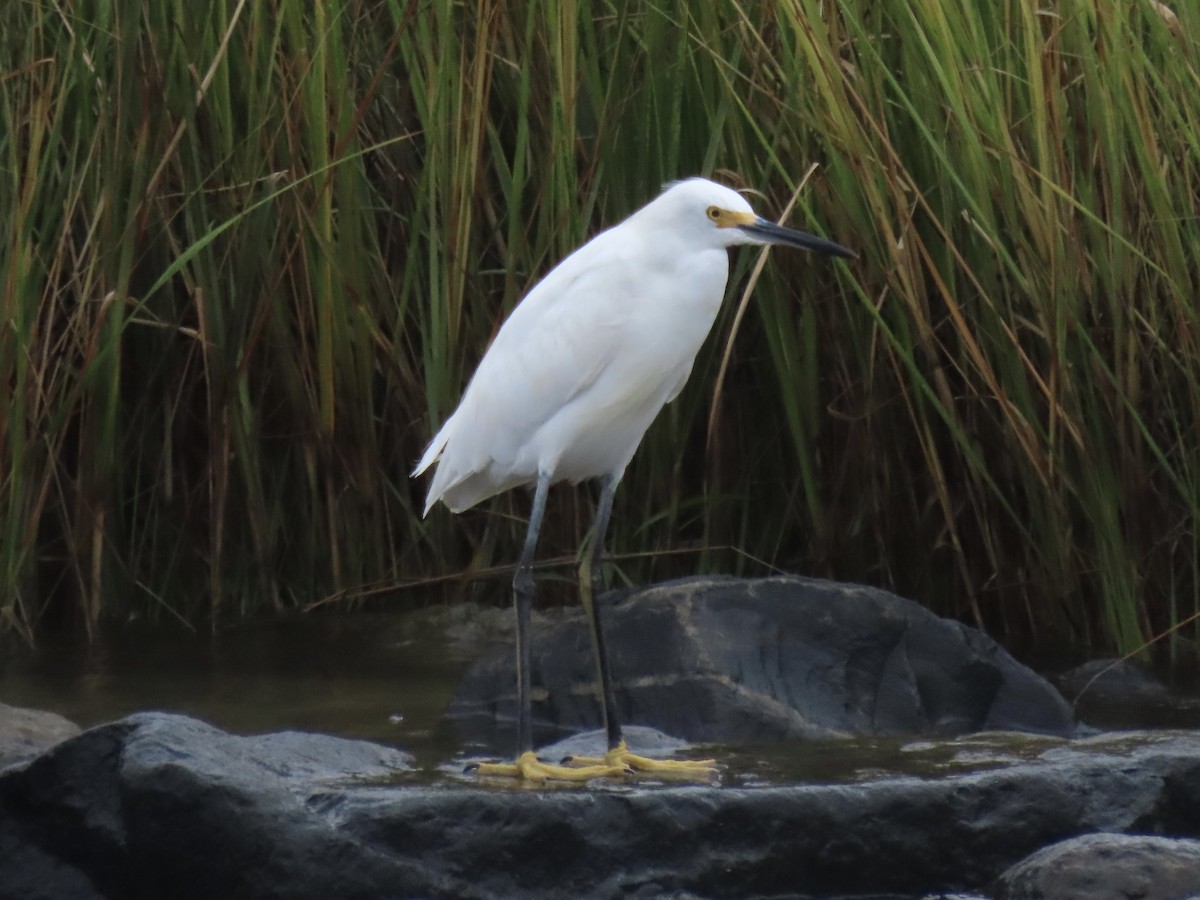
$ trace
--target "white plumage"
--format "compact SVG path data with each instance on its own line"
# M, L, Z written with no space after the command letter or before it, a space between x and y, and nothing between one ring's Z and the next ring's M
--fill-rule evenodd
M674 183L650 204L573 252L528 293L506 321L480 363L458 407L431 442L413 473L417 476L437 461L438 467L428 492L425 513L440 499L456 513L508 489L535 481L542 472L553 482L622 474L657 412L680 392L723 299L728 273L727 247L740 243L765 243L755 226L762 222L737 192L701 178ZM720 222L707 213L711 208L735 215Z

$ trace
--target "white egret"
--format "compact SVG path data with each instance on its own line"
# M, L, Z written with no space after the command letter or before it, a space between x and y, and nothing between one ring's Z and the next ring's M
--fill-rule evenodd
M573 252L539 282L514 309L480 362L458 406L433 439L413 472L415 478L437 462L424 513L440 499L456 514L508 489L532 483L535 487L527 534L513 582L518 680L518 756L516 764L485 764L480 771L538 780L549 778L583 779L621 774L629 770L711 771L712 761L655 761L630 754L622 739L596 598L603 587L600 560L615 490L643 435L663 406L679 394L722 303L728 275L728 247L741 244L781 244L852 259L854 254L834 242L775 224L757 215L735 190L695 177L668 186L655 200ZM529 619L534 593L532 564L549 486L562 480L574 483L594 478L602 483L590 548L579 564L580 591L593 635L609 753L581 768L542 764L532 752Z

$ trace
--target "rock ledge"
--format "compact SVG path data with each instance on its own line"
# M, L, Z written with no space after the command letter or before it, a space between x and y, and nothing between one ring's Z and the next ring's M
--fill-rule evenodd
M931 893L986 890L1006 869L1040 848L1086 832L1149 833L1192 838L1200 834L1200 733L1133 733L1076 740L1029 739L1022 752L989 757L986 769L941 777L870 777L853 783L747 787L622 784L560 789L495 788L459 778L413 787L406 756L383 746L295 733L238 738L182 716L142 714L84 732L31 761L0 773L0 898L303 898L484 897L529 895L734 897L752 895L835 897L921 897ZM384 782L399 775L407 786Z

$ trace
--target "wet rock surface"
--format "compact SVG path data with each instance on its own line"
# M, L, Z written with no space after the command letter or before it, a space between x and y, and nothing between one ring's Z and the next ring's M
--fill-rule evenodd
M0 898L390 896L385 893L362 893L366 884L381 890L395 873L406 873L403 861L380 858L359 842L329 826L307 809L306 801L326 783L346 781L348 771L378 776L405 770L408 755L384 746L321 735L287 732L250 737L232 736L188 717L147 713L95 728L62 743L33 760L0 773Z
M47 711L11 706L0 702L0 770L8 765L30 759L60 742L80 733L80 728L62 716Z
M998 900L1130 900L1176 900L1200 895L1200 841L1140 835L1093 834L1071 839L1043 849L1004 873L997 884L995 896Z
M1055 688L978 630L938 617L917 604L881 590L800 577L749 579L701 577L607 595L601 600L618 705L626 722L649 724L694 742L736 742L881 734L959 734L984 730L1012 730L1064 735L1074 730L1074 714ZM543 741L601 725L590 636L582 614L538 624L533 637L534 720ZM512 647L498 647L470 670L449 711L470 739L486 746L508 748L516 701Z
M405 755L375 744L291 733L237 738L181 715L141 714L72 737L36 759L0 772L0 898L247 897L316 897L675 896L921 897L931 894L989 890L997 877L1038 849L1089 831L1200 836L1200 734L1132 733L1073 740L1008 736L994 744L943 742L949 756L962 757L945 774L917 776L865 772L837 783L678 785L630 782L535 788L485 784L463 777L416 783Z

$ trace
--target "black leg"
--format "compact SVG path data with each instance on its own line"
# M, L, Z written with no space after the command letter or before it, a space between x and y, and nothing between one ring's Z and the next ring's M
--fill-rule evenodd
M515 616L516 620L516 652L518 701L517 756L532 749L531 698L531 676L530 616L535 590L532 566L549 487L549 476L541 473L537 481L526 538L513 582Z
M622 730L616 707L598 601L604 587L601 564L604 541L612 509L613 498L620 479L620 474L605 476L602 481L602 488L594 524L591 547L581 560L579 574L581 599L588 616L601 690L606 735L609 749L614 749L622 742Z

